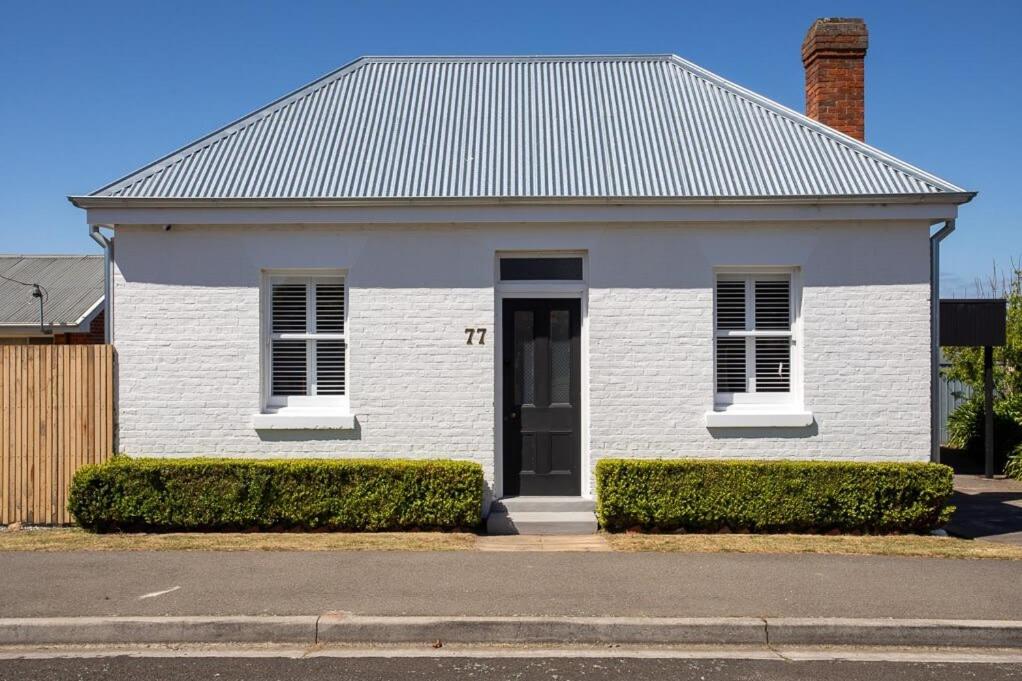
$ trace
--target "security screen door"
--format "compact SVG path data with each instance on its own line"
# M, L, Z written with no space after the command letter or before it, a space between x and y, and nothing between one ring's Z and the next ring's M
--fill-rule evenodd
M580 301L576 299L505 299L503 304L503 474L505 496L524 495L555 495L578 496L580 492L580 397L581 393L580 330Z

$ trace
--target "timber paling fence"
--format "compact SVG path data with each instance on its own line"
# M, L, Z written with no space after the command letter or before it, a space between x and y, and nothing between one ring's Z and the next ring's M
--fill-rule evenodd
M67 524L73 521L67 510L67 495L73 473L84 464L107 461L113 453L115 399L114 392L115 354L111 345L46 345L26 346L0 345L0 524Z

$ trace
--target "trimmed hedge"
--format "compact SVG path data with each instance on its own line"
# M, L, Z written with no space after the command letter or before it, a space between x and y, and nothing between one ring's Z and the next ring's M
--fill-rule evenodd
M602 460L596 465L597 513L601 527L612 531L636 528L648 531L825 532L829 531L878 533L930 531L946 523L954 509L946 505L952 494L952 470L947 466L925 463L866 463L713 460Z
M481 521L484 473L477 463L443 460L321 460L141 459L118 457L106 463L82 467L74 476L69 497L69 509L81 526L92 531L331 530L366 531L475 528Z

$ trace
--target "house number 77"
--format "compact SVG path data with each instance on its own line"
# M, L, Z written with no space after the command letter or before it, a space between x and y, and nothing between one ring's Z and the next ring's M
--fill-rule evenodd
M478 336L478 338L475 342L475 344L481 345L485 345L486 328L481 327L479 328L466 328L465 331L467 338L466 344L470 345L474 344L474 339Z

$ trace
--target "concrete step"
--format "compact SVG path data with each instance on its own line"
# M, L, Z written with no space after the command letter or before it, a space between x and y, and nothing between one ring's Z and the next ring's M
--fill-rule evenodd
M516 496L495 500L491 505L491 512L509 512L513 513L522 512L593 512L595 508L595 500L580 497L564 496Z
M597 523L595 515L592 511L521 511L515 510L511 512L505 511L491 512L487 519L487 533L492 534L531 534L535 535L552 534L591 534L597 532Z

